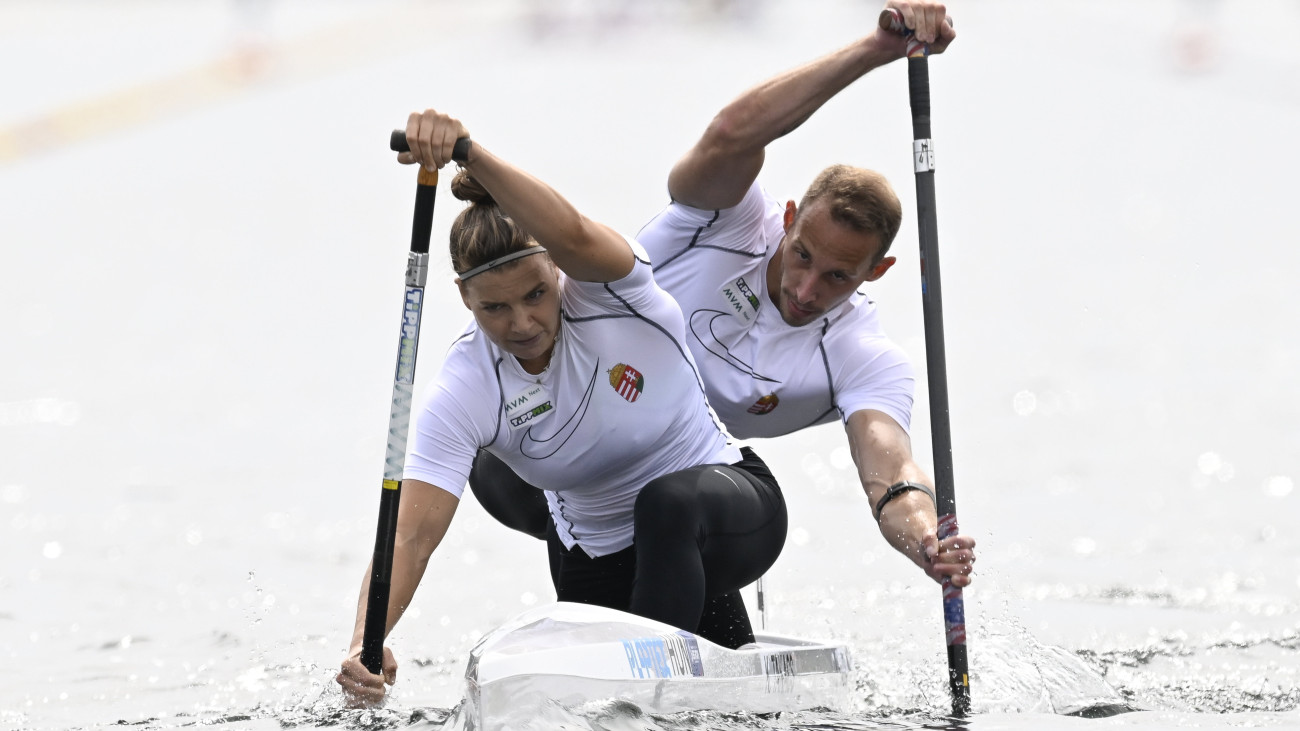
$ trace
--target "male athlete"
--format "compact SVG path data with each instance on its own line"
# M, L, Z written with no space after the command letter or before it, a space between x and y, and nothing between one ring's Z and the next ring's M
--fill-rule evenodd
M901 223L902 207L886 179L871 170L841 165L826 168L813 182L798 205L769 197L757 183L767 145L797 128L832 97L871 70L905 56L905 39L882 29L830 54L754 86L720 111L699 140L674 167L667 183L672 202L637 235L652 258L656 280L681 304L688 323L688 338L712 406L737 438L773 437L841 418L861 483L886 540L936 580L951 574L955 586L969 585L975 540L961 535L939 541L931 480L913 459L908 431L913 389L912 367L898 347L883 336L872 301L858 288L883 276L896 260L886 253ZM955 37L943 4L932 0L889 0L919 40L930 44L931 53L941 53Z
M948 575L957 587L970 584L975 540L962 534L939 541L932 481L913 459L908 429L913 395L913 370L904 353L883 335L872 301L857 289L883 276L896 260L886 253L901 224L902 208L887 180L871 170L841 165L829 167L816 178L798 205L769 197L757 183L767 145L797 128L831 98L870 71L905 56L905 39L882 29L828 55L754 86L720 111L699 140L674 167L667 181L671 202L637 237L650 254L657 282L679 301L688 323L688 340L714 410L736 438L776 437L839 418L844 423L859 478L885 540L937 581ZM469 483L488 512L513 528L544 536L547 514L514 490L503 489L513 478L481 453ZM937 54L956 38L942 3L934 0L889 0L885 6L900 11L907 26Z

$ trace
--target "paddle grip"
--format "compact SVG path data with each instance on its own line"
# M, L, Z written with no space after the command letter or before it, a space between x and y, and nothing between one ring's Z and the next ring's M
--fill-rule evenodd
M471 147L471 140L468 136L457 139L453 147L452 157L453 161L466 164ZM396 152L409 152L410 149L405 130L395 129L390 133L390 149Z

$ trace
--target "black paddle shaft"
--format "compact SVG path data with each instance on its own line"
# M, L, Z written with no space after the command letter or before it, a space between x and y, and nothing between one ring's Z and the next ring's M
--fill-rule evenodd
M361 657L362 664L372 673L382 674L383 642L387 634L393 558L401 492L401 479L408 431L425 282L438 175L422 168L418 177L401 325L379 515L368 590ZM397 151L397 132L390 140L390 147ZM406 143L404 132L400 141L404 148Z
M931 125L931 112L927 46L913 37L898 10L886 9L880 15L880 27L909 37L907 49L910 103L913 127L913 159L915 176L925 338L939 540L959 534L956 515L950 418L946 373L946 356L943 325L941 273L938 243L934 176L935 164ZM943 607L953 714L958 717L968 716L971 706L962 590L945 577L942 585Z
M950 418L942 305L942 293L935 196L934 156L931 132L928 59L922 55L909 57L909 87L913 125L915 174L925 337L937 508L940 540L958 534L956 513ZM970 711L969 679L962 590L945 577L943 584L943 602L949 669L949 685L952 696L954 716L963 717Z

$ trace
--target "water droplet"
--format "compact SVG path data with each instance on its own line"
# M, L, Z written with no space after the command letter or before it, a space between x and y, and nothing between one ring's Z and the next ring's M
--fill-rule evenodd
M27 496L27 491L24 486L16 484L9 484L0 489L0 501L9 504L20 504L26 500Z
M1216 452L1205 452L1199 456L1197 462L1198 468L1204 475L1214 475L1224 464L1222 458Z
M51 541L44 544L43 551L43 557L50 559L57 559L62 555L63 551L61 544L56 541Z
M1081 555L1091 555L1097 550L1097 542L1093 539L1086 537L1078 537L1071 544L1072 550Z
M1269 496L1277 498L1282 498L1291 494L1294 490L1294 482L1290 477L1284 476L1274 476L1265 481L1263 488L1264 493Z
M1016 414L1023 416L1027 416L1033 413L1037 408L1037 397L1033 392L1026 390L1022 390L1015 394L1013 398L1012 407Z
M1230 462L1224 462L1219 467L1214 474L1220 482L1227 482L1232 480L1235 476L1235 468Z

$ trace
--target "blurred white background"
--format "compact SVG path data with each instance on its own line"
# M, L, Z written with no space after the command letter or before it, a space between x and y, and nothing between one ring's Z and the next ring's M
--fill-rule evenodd
M255 705L327 680L346 643L359 579L373 539L415 172L394 163L386 137L411 111L433 106L464 119L477 140L556 186L587 213L632 234L666 202L665 174L725 102L761 79L851 41L872 27L879 5L845 0L738 2L384 2L280 0L2 1L0 8L0 404L0 651L5 721L28 723L60 703L74 719L93 702L128 712L175 713L176 692L227 709L247 694ZM1204 648L1231 638L1295 638L1300 600L1300 494L1300 306L1294 301L1300 227L1294 214L1300 126L1300 4L1291 0L1055 0L974 0L949 4L960 38L930 64L958 504L964 530L981 540L980 578L966 598L976 658L982 633L1105 653L1173 642ZM856 485L839 426L755 444L786 485L793 531L770 581L775 628L853 637L886 668L943 661L938 590L884 546ZM924 368L905 67L899 63L865 77L770 151L762 180L775 195L797 198L818 170L836 161L867 165L890 176L909 214L895 246L901 263L872 288L888 330ZM412 702L454 703L460 653L477 634L529 604L551 599L540 543L506 533L468 500L395 643L426 663ZM459 205L443 189L419 364L423 383L468 317L450 285L444 234ZM1162 683L1233 683L1210 659L1194 674L1176 666L1111 681L1154 693ZM1297 692L1293 653L1234 662L1248 680ZM928 404L920 378L913 432L917 455L930 459Z

